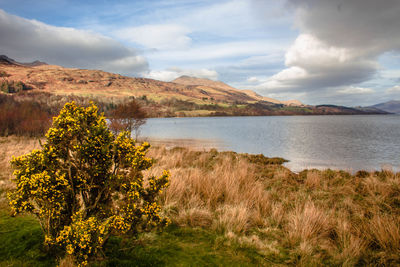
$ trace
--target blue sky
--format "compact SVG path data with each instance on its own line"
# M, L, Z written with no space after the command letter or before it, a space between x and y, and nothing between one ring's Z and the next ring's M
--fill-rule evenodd
M20 61L32 61L38 59L49 63L70 67L101 69L135 77L139 76L168 81L183 75L220 80L240 89L251 89L262 95L282 100L297 99L308 104L318 104L327 103L354 106L371 104L400 98L400 1L394 0L238 0L209 1L203 0L109 1L34 0L0 0L0 53Z

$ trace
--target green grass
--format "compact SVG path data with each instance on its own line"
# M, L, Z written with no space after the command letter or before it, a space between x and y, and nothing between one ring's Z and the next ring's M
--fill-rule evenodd
M238 245L228 245L225 238L213 232L197 228L181 227L172 224L161 233L149 233L141 235L138 239L125 239L114 237L110 239L105 248L106 260L94 262L92 266L213 266L258 266L263 265L263 257L254 249ZM27 215L23 216L11 217L7 211L3 210L0 213L0 266L55 266L62 255L48 255L43 248L43 236L40 226L34 217Z
M114 238L109 241L106 248L107 261L97 264L97 266L259 266L262 262L262 257L253 250L248 248L240 247L236 248L232 246L228 247L224 244L224 238L205 230L193 228L182 228L172 225L159 234L147 234L135 241L129 240L123 240L119 238Z
M54 257L46 253L42 245L44 239L41 228L37 221L31 216L10 217L8 212L2 210L0 213L0 266L56 266L55 257Z

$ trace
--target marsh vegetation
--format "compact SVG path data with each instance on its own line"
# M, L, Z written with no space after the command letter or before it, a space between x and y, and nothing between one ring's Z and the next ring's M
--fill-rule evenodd
M172 225L161 235L149 234L143 235L137 240L112 239L106 248L108 259L103 265L119 262L135 262L142 260L143 265L169 265L196 262L201 265L207 262L216 265L226 264L235 265L342 265L397 265L400 261L400 174L387 170L372 172L361 171L353 174L343 171L323 170L306 170L297 174L282 166L282 159L228 152L206 151L197 151L187 148L167 149L163 147L152 147L148 155L156 159L154 166L145 175L155 174L166 168L171 171L171 184L162 196L163 211L172 221ZM12 176L8 161L11 156L25 153L38 146L38 141L29 138L10 137L1 139L1 163L2 210L7 211L3 193L12 186L9 180ZM11 218L3 212L1 225L17 222L14 226L21 230L36 223L28 217ZM37 247L32 265L49 258L40 258L40 236L30 235L25 237ZM17 263L17 251L2 247L2 263ZM159 259L150 263L143 255ZM188 245L198 241L199 245Z

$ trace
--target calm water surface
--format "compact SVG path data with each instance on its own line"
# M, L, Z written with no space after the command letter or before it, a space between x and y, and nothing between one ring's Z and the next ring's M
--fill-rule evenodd
M219 150L230 150L239 152L263 154L269 157L282 157L291 161L285 165L294 171L299 171L305 168L317 168L321 169L330 168L354 171L362 169L371 170L385 168L390 166L398 172L400 165L400 115L354 115L349 116L283 116L261 117L217 117L195 118L174 118L148 119L142 130L141 136L159 139L198 139L212 141Z

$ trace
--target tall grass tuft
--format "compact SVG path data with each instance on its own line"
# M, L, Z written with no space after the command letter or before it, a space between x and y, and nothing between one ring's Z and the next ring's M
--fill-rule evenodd
M255 160L248 155L229 152L205 151L201 152L185 148L167 149L160 147L152 150L152 157L158 159L152 172L156 173L161 169L170 169L172 173L171 185L163 196L165 211L176 224L184 226L199 227L216 231L222 234L233 244L244 247L251 246L255 248L274 264L315 265L342 265L346 266L365 265L395 265L400 263L400 174L387 170L372 172L359 172L352 174L344 171L324 170L305 170L297 175L281 165L285 161L274 161L262 158Z
M218 247L223 243L240 251L246 251L249 247L261 254L265 260L265 265L298 265L302 266L339 265L347 266L366 265L378 265L391 266L400 265L400 174L389 170L370 172L362 171L352 174L344 171L326 170L305 170L297 174L282 166L283 160L230 152L198 151L187 148L172 148L156 147L151 149L149 156L156 159L154 166L148 172L155 175L165 168L171 170L171 184L162 196L163 211L176 225L184 227L201 228L216 234L214 246ZM0 161L2 190L6 187L11 176L11 170L8 165L8 161L12 155L22 154L38 146L38 142L32 139L9 137L0 139Z

